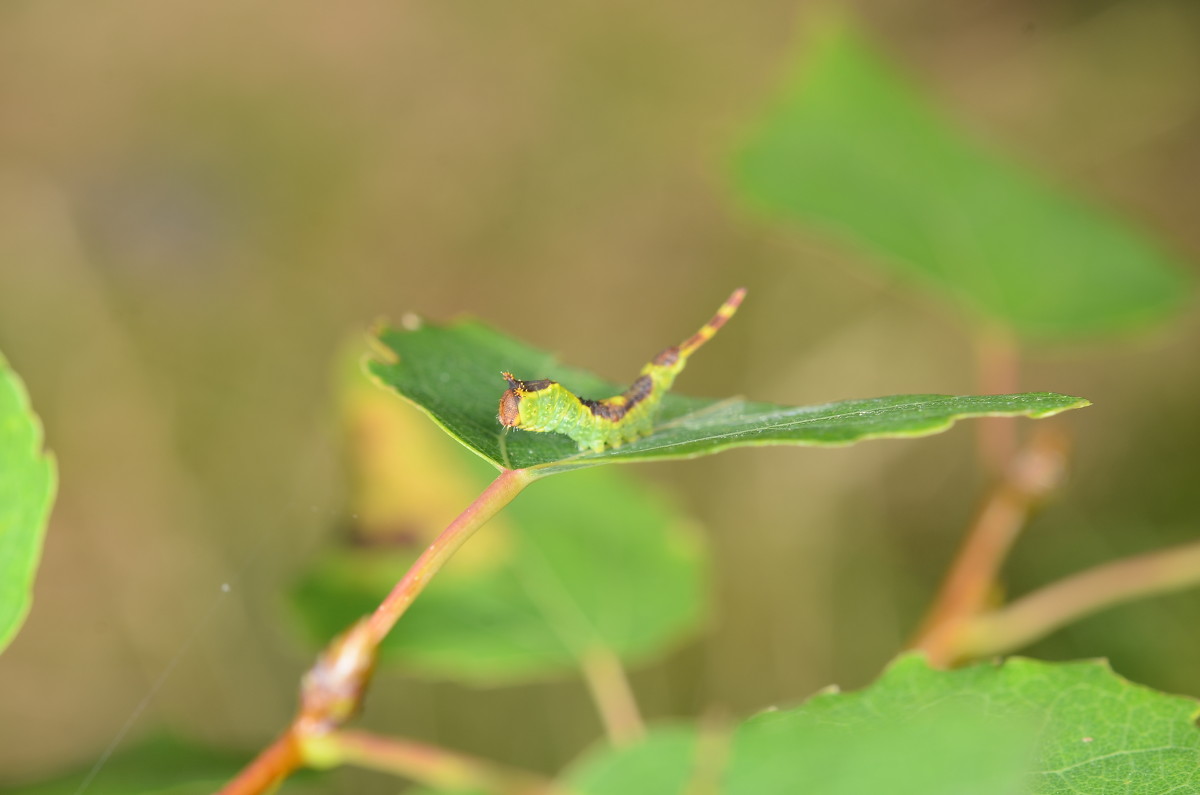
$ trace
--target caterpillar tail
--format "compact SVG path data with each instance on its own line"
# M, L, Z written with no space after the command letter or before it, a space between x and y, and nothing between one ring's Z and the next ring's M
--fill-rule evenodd
M607 447L614 447L652 433L654 415L663 397L684 367L689 356L710 339L734 315L747 293L744 287L733 292L706 324L682 343L665 349L644 366L638 378L621 394L598 400L579 398L556 381L541 379L528 381L515 378L509 371L501 373L508 387L500 399L498 418L501 425L537 432L556 432L569 436L583 449L602 450Z
M720 307L712 318L694 334L678 346L679 355L681 359L685 359L693 353L716 334L719 329L736 313L746 294L746 288L737 288Z

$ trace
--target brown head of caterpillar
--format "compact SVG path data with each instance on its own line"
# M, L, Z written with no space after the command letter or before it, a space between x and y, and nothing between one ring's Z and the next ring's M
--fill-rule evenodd
M520 423L519 405L521 400L520 383L510 372L502 372L502 375L510 386L503 394L500 400L498 418L501 424L506 427L518 427Z
M503 394L500 400L498 418L501 424L507 427L522 427L520 408L522 398L531 393L546 389L557 383L548 379L525 381L517 379L509 372L502 372L502 376L508 384L508 388Z
M509 384L509 388L504 390L504 394L500 396L500 424L507 428L514 428L521 423L521 393L518 380L513 377L511 372L500 373Z

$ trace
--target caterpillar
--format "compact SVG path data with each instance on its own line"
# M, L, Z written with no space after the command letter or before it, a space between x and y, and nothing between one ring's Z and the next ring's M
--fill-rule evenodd
M679 345L666 348L643 367L638 378L621 394L598 400L580 398L555 381L547 379L519 380L507 371L501 374L509 386L500 399L498 420L503 426L538 432L555 432L564 434L576 442L580 450L602 451L607 447L616 447L652 433L655 410L692 354L713 336L735 314L747 291L740 287L732 293L708 323Z

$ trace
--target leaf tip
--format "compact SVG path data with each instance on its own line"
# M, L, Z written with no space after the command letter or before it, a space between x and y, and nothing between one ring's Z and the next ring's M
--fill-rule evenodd
M1067 398L1071 402L1041 410L1031 416L1036 419L1047 418L1071 410L1087 407L1092 405L1091 401L1085 398L1070 396L1061 396Z

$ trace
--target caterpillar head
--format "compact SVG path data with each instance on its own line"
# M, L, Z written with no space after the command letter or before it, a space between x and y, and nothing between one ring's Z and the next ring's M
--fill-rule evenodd
M521 401L530 394L548 388L556 382L546 379L530 381L521 381L508 372L503 372L502 375L508 384L508 388L503 394L500 400L498 417L501 424L507 427L522 427L522 423L520 409Z

